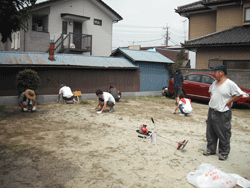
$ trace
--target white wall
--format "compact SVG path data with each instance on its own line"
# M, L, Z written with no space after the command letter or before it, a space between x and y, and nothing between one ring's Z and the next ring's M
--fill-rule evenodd
M97 56L110 56L112 49L112 19L105 13L91 2L87 0L64 0L51 5L50 9L49 22L49 27L50 39L56 41L60 36L62 32L62 21L69 21L61 19L61 13L66 13L78 15L88 17L90 17L90 20L84 21L82 27L82 33L92 35L92 55ZM102 20L102 26L94 25L94 19L98 19ZM73 24L68 26L68 32L73 32Z
M196 52L189 51L189 56L191 69L195 69L196 67Z
M105 13L91 2L85 0L84 3L84 12L85 16L90 17L90 20L87 21L83 23L83 29L86 34L88 34L92 35L92 39L93 51L92 55L101 56L108 56L111 54L112 48L112 19ZM102 26L94 25L94 19L98 19L102 20Z

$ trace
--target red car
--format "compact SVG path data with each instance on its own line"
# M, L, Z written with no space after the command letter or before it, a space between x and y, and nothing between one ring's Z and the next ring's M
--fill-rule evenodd
M195 98L199 99L208 100L210 99L210 94L208 91L210 86L215 80L213 74L203 73L191 73L183 75L184 79L182 86L183 93L184 93L186 97L191 98ZM246 93L242 98L237 101L236 101L234 105L243 105L250 106L250 89L241 88L242 92L243 91ZM173 81L173 77L169 82L168 92L168 96L170 97L174 95Z

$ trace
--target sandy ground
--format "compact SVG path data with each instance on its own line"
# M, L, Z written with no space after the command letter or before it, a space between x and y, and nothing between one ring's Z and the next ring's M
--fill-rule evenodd
M17 106L0 106L0 188L23 187L63 187L67 188L100 187L120 188L124 187L139 188L151 187L164 188L188 188L194 187L185 180L187 174L196 170L201 163L210 163L224 172L237 174L249 180L250 176L250 109L234 109L232 123L231 152L227 161L218 161L218 155L206 157L201 154L206 148L206 139L205 134L208 105L200 103L192 103L193 113L188 117L172 114L175 107L175 100L162 97L123 98L115 106L115 111L111 113L106 112L100 115L90 109L96 106L98 100L87 100L87 104L79 103L75 104L51 103L39 105L37 112L21 112ZM152 145L150 139L140 139L136 130L143 124L148 125L148 130L153 130L154 126L150 118L154 118L158 134L178 141L189 140L184 150L176 150L178 144L158 136L156 145Z

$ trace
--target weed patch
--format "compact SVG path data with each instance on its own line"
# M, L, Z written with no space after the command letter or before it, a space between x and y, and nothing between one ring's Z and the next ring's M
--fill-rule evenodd
M82 105L86 105L91 104L87 101L80 101L81 106Z

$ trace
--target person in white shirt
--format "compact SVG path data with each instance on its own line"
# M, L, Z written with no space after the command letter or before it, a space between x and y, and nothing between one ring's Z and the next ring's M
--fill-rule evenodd
M177 109L179 108L179 109L181 113L182 114L178 114L184 116L184 115L186 116L192 112L191 99L189 99L185 98L184 94L182 92L179 96L180 100L179 98L179 102L174 112L172 113L175 114L176 114Z
M58 100L57 100L59 103L61 94L64 101L65 104L66 102L67 101L73 100L73 104L74 103L76 102L75 97L72 91L70 90L72 89L64 84L62 84L60 90L59 89Z
M226 77L227 73L227 68L223 65L219 65L214 67L209 67L214 70L214 76L216 80L213 82L209 89L210 95L209 108L207 120L206 134L207 144L207 151L203 152L203 155L208 156L216 154L217 143L219 142L218 146L219 154L219 160L223 160L223 161L227 159L230 151L231 125L231 120L232 116L231 107L234 101L239 100L245 93L232 81Z
M109 107L110 109L110 113L114 111L115 100L113 96L110 93L101 91L102 90L98 90L97 89L96 94L99 99L99 101L95 109L96 109L98 114L100 114L104 111L106 107ZM98 110L97 110L100 105L101 108Z

